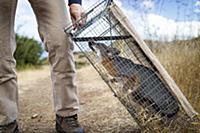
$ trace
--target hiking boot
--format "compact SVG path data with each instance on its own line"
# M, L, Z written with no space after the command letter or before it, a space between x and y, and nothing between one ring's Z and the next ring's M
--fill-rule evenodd
M0 133L19 133L18 125L16 119L15 121L6 125L0 125Z
M84 133L84 130L81 126L78 121L78 117L79 116L75 115L68 117L64 117L57 115L56 116L56 131L59 133Z

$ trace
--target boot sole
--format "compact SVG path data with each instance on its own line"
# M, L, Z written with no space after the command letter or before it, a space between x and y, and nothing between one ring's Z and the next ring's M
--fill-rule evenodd
M73 133L71 132L67 132L63 131L63 130L60 126L60 125L56 123L56 129L57 133ZM78 133L85 133L84 130L83 131L75 132Z
M56 123L56 131L59 133L67 133L63 131L59 124Z

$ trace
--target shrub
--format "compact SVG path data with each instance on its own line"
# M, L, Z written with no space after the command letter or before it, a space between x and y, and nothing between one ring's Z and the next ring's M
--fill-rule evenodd
M43 49L40 43L34 39L33 38L29 38L25 36L21 36L17 34L16 36L16 40L17 46L14 56L16 60L17 64L17 69L23 69L27 67L28 66L40 66L42 64L41 57L42 54L44 50Z

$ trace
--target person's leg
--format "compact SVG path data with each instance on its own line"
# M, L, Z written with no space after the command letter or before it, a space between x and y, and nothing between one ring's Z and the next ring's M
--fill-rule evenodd
M67 14L66 5L64 0L29 0L34 11L37 19L39 31L40 36L45 45L46 49L49 53L49 61L51 65L51 74L53 89L54 102L54 106L56 114L56 128L57 132L64 133L84 133L83 128L79 125L77 117L78 109L79 111L79 106L77 94L77 89L75 83L75 67L73 53L73 46L72 42L68 36L64 33L64 29L69 23L69 17Z
M67 13L66 6L64 0L29 0L34 11L37 19L39 31L40 36L45 45L46 49L49 53L49 59L51 66L51 74L53 89L54 103L55 111L57 115L67 117L65 116L70 116L74 115L78 113L79 106L77 94L77 89L75 83L75 68L73 56L73 46L72 42L69 38L64 32L64 28L69 24L70 19Z
M54 104L56 115L56 131L62 133L84 133L83 129L78 122L77 114L79 109L79 106L77 94L77 89L75 83L75 66L73 56L73 46L72 42L68 36L64 33L64 29L69 23L69 17L67 14L66 5L64 0L29 0L34 11L37 19L39 31L40 36L45 45L46 49L49 53L49 59L51 66L51 75L53 88Z
M17 79L15 69L15 60L13 56L14 52L16 48L15 40L14 25L15 14L17 2L17 0L0 0L0 125L6 125L10 123L15 121L17 119L18 109L18 98Z

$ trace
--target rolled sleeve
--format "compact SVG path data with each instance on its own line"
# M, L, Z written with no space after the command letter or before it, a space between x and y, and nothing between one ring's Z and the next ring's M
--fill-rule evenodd
M82 0L68 0L68 4L70 7L70 5L75 3L78 4L82 5Z

